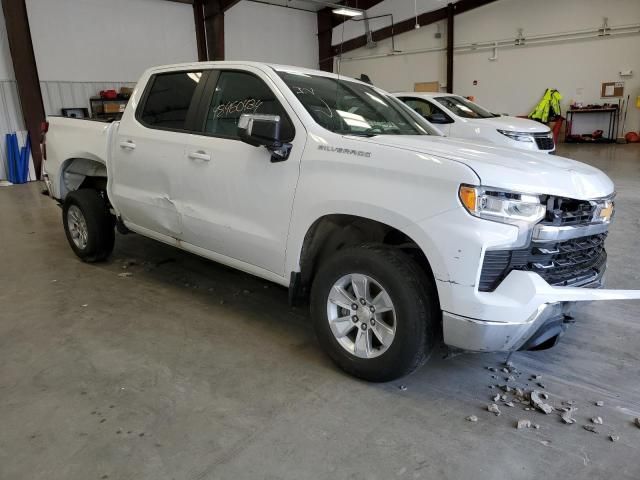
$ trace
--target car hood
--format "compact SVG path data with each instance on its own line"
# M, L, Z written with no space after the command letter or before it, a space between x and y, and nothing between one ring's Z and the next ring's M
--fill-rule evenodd
M599 198L611 195L614 191L614 185L607 175L598 169L577 161L545 153L529 152L504 147L492 146L472 141L447 137L429 136L408 136L381 135L369 138L358 138L363 142L376 145L403 149L425 155L447 159L465 164L475 172L483 185L526 193L555 195L583 200Z
M543 124L532 120L509 116L502 116L498 117L481 119L473 119L473 121L484 126L499 129L518 132L539 133L546 133L550 132L550 128Z

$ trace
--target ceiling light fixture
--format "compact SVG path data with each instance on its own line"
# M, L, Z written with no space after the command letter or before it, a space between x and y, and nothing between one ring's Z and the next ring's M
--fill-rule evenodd
M363 11L349 8L345 8L343 7L341 8L337 8L332 11L334 14L344 16L351 17L355 17L363 15Z

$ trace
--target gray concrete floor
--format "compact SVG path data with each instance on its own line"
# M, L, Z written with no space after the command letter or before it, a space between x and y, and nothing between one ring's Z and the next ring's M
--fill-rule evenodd
M640 301L583 305L579 321L556 348L545 352L516 354L513 359L523 374L540 374L554 404L571 399L579 406L576 425L563 425L557 416L504 407L499 418L485 411L492 392L489 365L499 365L504 355L461 355L445 361L440 353L414 375L390 384L366 384L344 375L333 366L315 342L305 309L288 308L286 290L135 235L118 236L114 255L108 263L89 265L78 261L65 241L58 208L33 185L0 188L0 479L307 479L416 479L529 479L538 474L550 479L640 479L640 430L631 421L640 414ZM617 217L608 241L609 260L608 287L640 288L640 147L630 146L565 146L560 153L598 166L613 178L618 188ZM605 419L598 435L581 429L595 414ZM513 424L522 417L540 424L541 429L516 430ZM610 432L621 436L616 444L607 439ZM477 424L464 421L471 414L479 416ZM117 275L126 271L134 274L127 279ZM598 399L605 402L604 408L592 405ZM123 270L126 260L137 262Z

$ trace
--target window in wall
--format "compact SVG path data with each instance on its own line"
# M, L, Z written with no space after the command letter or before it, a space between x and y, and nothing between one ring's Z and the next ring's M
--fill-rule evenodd
M153 82L144 104L140 118L143 123L150 127L185 130L186 120L192 98L202 76L202 72L172 72L174 73L159 74L154 76L151 81Z
M249 73L238 71L221 71L207 116L205 131L216 135L234 138L238 138L237 127L240 115L253 113L279 115L281 120L281 140L285 142L292 141L294 134L294 128L284 109L271 90L261 79Z

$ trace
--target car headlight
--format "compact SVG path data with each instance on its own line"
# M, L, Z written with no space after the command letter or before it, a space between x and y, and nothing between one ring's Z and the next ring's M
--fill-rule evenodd
M498 132L508 137L513 140L517 141L526 142L533 142L533 137L529 134L525 132L520 132L512 131L497 129Z
M461 185L459 189L459 197L463 205L471 215L493 221L515 224L534 224L543 219L546 213L546 206L541 204L539 196L488 187Z

